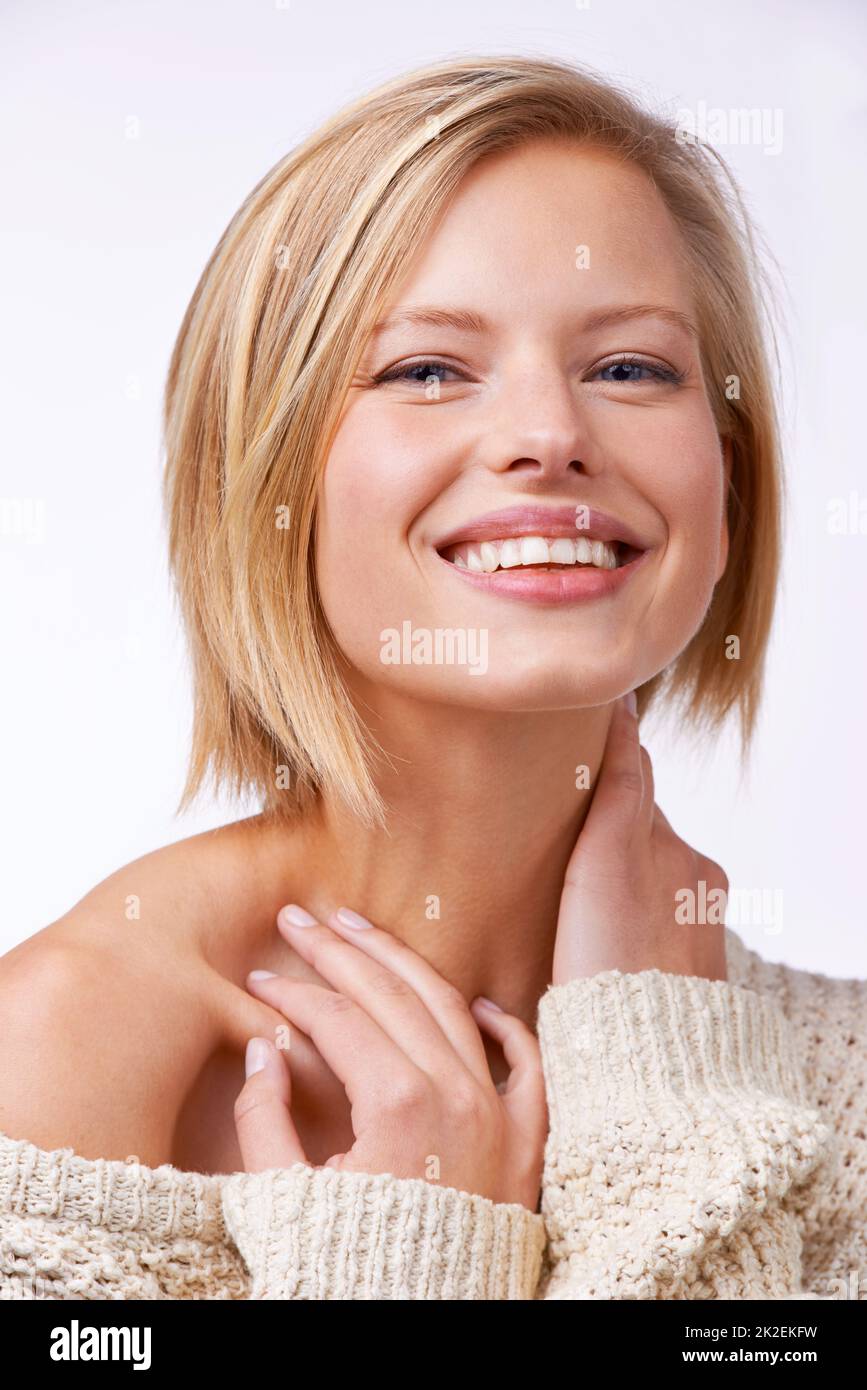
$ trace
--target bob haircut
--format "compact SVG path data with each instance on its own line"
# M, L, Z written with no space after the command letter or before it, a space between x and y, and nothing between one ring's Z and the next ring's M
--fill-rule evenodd
M464 175L483 156L544 136L611 150L647 171L680 229L699 322L702 369L719 435L730 440L729 559L700 628L678 658L637 692L641 714L663 693L693 727L712 732L738 707L743 759L752 742L778 580L782 494L778 418L767 349L774 338L754 232L728 165L709 147L682 137L673 119L652 114L600 76L558 60L523 56L469 56L442 61L390 80L341 110L266 173L233 217L203 271L178 333L167 374L163 412L164 492L171 568L192 658L194 713L190 759L178 813L197 796L210 770L215 784L259 791L263 814L290 818L305 812L323 792L341 797L365 822L383 824L384 806L372 776L380 749L360 719L341 674L342 658L318 599L313 558L318 485L354 371L379 312ZM737 660L726 647L734 634L740 642Z

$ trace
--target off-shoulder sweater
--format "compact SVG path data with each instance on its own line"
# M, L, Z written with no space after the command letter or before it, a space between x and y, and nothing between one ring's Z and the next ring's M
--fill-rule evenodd
M421 1179L351 1173L299 1163L258 1173L205 1174L120 1160L87 1159L68 1148L45 1151L25 1139L0 1135L0 1299L468 1299L867 1299L867 981L833 978L766 961L726 927L728 980L715 981L652 970L629 974L615 970L549 987L538 1003L537 1024L549 1111L540 1209L504 1203Z

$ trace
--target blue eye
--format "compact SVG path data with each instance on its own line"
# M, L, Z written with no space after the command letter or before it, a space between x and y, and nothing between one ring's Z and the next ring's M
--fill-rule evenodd
M644 384L655 381L670 384L681 384L685 375L660 363L638 359L630 356L621 358L598 369L594 375L611 384ZM437 359L423 359L414 363L398 364L373 378L376 385L396 381L402 381L423 386L427 385L432 377L442 382L444 377L440 374L450 373L457 379L465 379L458 369Z
M678 384L684 379L683 374L658 363L627 357L607 364L598 370L599 375L608 382L614 384L641 384L647 380ZM605 377L605 373L617 373L617 375ZM639 374L646 373L644 377Z
M415 384L426 385L430 377L439 372L451 372L458 375L457 369L446 363L433 359L406 364L399 364L389 369L375 378L376 384L397 380L405 380Z

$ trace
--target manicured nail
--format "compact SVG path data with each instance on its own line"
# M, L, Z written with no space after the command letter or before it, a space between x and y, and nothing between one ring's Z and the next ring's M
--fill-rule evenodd
M270 978L276 978L276 972L272 972L267 970L254 970L249 973L247 978L251 980L260 980Z
M279 915L283 921L292 926L299 927L309 927L317 924L316 919L299 905L291 904L281 908Z
M245 1073L248 1078L265 1068L269 1055L268 1044L263 1038L253 1037L248 1042L245 1054Z
M627 710L633 715L637 715L637 699L636 692L633 690L623 697Z
M477 996L477 1002L480 1002L486 1006L500 1012L504 1011L495 1002L484 996Z
M335 913L336 918L344 925L350 928L359 929L365 929L372 928L373 924L362 916L350 909L342 907Z

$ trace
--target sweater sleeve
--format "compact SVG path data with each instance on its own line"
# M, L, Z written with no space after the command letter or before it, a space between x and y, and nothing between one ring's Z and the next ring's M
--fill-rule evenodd
M612 971L550 987L539 1003L538 1027L549 1110L542 1203L549 1244L538 1297L545 1299L763 1299L819 1297L803 1288L797 1211L826 1187L834 1160L834 1135L806 1100L804 1081L789 1025L776 999L739 985L653 970L631 974Z
M546 1236L543 1217L520 1204L507 1204L421 1180L313 1168L303 1163L259 1173L207 1175L163 1165L153 1170L133 1160L86 1159L70 1148L51 1150L0 1133L0 1301L43 1299L472 1299L481 1300L534 1299L537 1295Z
M222 1189L225 1224L251 1275L250 1299L352 1300L528 1300L536 1298L546 1237L543 1217L519 1204L506 1204L422 1180L349 1172L298 1163L290 1167L230 1175Z

